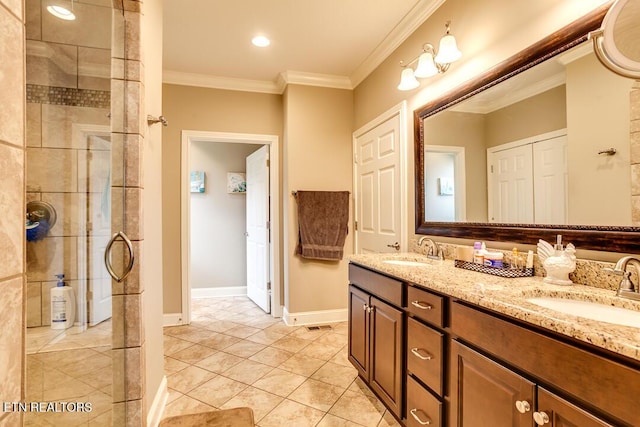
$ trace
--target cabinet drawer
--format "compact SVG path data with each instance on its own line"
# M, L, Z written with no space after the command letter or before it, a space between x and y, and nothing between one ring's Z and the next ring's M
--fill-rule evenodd
M443 308L443 297L433 294L429 292L413 286L409 286L407 296L408 298L407 311L420 319L439 327L444 327Z
M409 317L408 321L407 344L407 370L418 378L440 396L442 396L443 388L443 334Z
M407 380L407 394L406 427L422 427L426 425L438 427L442 425L442 403L427 390L412 378L408 375Z
M366 269L353 264L349 264L349 279L350 283L399 307L402 307L402 292L403 284L401 281L393 279L383 275Z

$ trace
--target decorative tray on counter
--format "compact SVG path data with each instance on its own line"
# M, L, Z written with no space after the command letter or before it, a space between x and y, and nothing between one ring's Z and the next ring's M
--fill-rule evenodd
M510 278L525 277L530 277L534 276L534 268L514 269L510 268L509 264L505 263L503 267L495 267L487 266L466 261L459 260L455 259L454 262L454 266L456 267L497 276Z

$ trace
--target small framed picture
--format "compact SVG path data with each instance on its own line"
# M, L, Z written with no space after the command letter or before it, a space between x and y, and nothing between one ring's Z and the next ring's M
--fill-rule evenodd
M245 173L228 172L227 175L227 193L234 194L246 194L246 182Z
M438 187L439 195L444 196L450 196L454 195L454 183L452 179L444 177L440 177L439 179L438 177Z
M205 193L205 171L191 171L190 176L190 193Z

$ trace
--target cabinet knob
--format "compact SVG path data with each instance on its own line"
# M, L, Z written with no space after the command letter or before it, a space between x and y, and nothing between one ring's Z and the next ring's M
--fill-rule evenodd
M416 408L410 410L410 413L417 422L422 425L431 425L431 420L427 417L426 420L422 420L418 414L418 411L422 412L424 412Z
M414 355L422 360L431 360L432 358L432 356L423 349L416 348L412 348L411 351ZM422 356L421 351L425 353L427 354Z
M416 307L425 310L430 310L434 307L432 305L420 302L421 301L415 300L417 301L412 301L411 304Z
M530 411L531 407L528 401L524 400L521 401L519 400L515 402L516 409L522 414L523 414Z
M368 305L366 304L363 305L363 310L366 311L367 311L368 307Z
M388 244L386 245L387 247L395 249L397 251L401 250L400 249L400 246L398 242L393 243L395 244Z
M533 415L534 420L537 425L541 425L541 426L549 423L550 419L547 413L543 412L534 412Z

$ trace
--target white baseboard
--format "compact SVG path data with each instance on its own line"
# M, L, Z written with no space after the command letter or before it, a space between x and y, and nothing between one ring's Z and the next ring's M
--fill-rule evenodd
M291 313L290 314L285 306L283 309L283 320L287 326L316 325L334 323L346 321L348 320L348 309L329 310Z
M183 316L182 313L167 313L163 315L163 326L177 326L185 324L183 320Z
M220 287L198 288L191 288L191 298L195 299L200 298L220 297L235 296L243 296L247 295L247 286L238 286L234 287Z
M147 416L147 427L158 427L159 424L162 418L166 403L168 399L167 379L164 375L159 386L155 395Z

